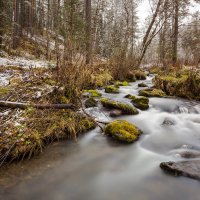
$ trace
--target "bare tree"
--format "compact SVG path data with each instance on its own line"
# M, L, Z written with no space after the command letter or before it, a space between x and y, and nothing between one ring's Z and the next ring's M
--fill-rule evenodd
M85 3L86 20L86 64L90 64L91 60L92 47L91 32L91 0L86 0Z

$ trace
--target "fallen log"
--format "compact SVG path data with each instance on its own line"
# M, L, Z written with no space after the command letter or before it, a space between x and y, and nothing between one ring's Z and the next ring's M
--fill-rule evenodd
M0 107L15 108L26 109L32 107L30 108L43 109L72 109L74 110L76 108L75 105L71 104L38 104L24 103L16 102L4 101L0 101Z

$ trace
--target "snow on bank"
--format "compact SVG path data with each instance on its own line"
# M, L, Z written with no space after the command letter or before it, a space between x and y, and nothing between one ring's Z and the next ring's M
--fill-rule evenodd
M36 68L43 67L45 68L50 67L54 67L55 65L56 64L43 60L36 60L28 59L21 57L12 57L14 58L9 57L7 58L0 58L0 67L3 66L18 66L26 68Z
M6 73L0 73L0 87L3 86L7 86L9 84L10 74Z

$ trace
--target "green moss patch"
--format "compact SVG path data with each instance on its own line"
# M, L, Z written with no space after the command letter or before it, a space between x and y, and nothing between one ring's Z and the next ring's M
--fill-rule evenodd
M200 100L200 75L198 75L197 71L196 73L192 73L185 71L181 70L183 71L179 71L179 74L173 73L158 75L156 76L154 81L155 85L155 87L161 89L167 93L165 94L172 96L176 96L191 99Z
M107 93L111 93L115 94L119 93L119 91L118 87L112 86L107 86L105 89L106 94Z
M117 81L116 80L115 85L116 87L125 86L129 86L129 83L126 81L123 82Z
M100 87L102 87L109 84L113 79L112 75L110 74L112 73L107 70L104 71L98 74L96 74L93 76L92 77L93 82L95 86Z
M73 112L64 110L45 110L45 111L33 109L27 109L19 116L22 120L18 121L16 126L16 123L10 123L2 127L0 133L4 133L0 139L0 155L1 159L4 155L6 160L13 160L25 157L25 156L30 157L42 151L48 143L50 143L53 141L63 139L76 139L78 135L87 131L91 129L95 128L95 124L92 119L85 117L78 113ZM13 114L16 114L17 111L13 110Z
M161 67L155 66L154 66L150 68L149 71L150 74L157 74L161 71L162 71Z
M8 87L0 87L0 98L1 98L7 95L8 93L9 95L10 89L9 87Z
M101 93L96 90L84 90L84 93L89 93L91 98L92 96L93 98L97 97L101 97L103 95Z
M136 126L126 121L122 120L117 120L109 124L105 127L105 134L108 135L117 140L128 143L132 143L137 140L141 132Z
M149 89L140 90L139 93L140 96L151 97L165 97L166 96L165 92L161 91L163 90L158 89L148 88Z
M139 113L137 109L132 106L128 104L126 104L119 102L114 101L104 98L100 100L102 101L101 102L104 107L110 109L117 109L122 111L122 114L135 115Z
M94 98L90 97L92 98L87 99L85 102L85 107L88 108L92 107L96 107L98 103L97 102Z
M125 98L131 99L134 106L139 109L142 110L147 110L149 107L149 99L146 97L138 97L131 95L127 95Z

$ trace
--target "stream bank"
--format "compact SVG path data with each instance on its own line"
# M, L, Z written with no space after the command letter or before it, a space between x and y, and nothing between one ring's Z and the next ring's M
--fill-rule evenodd
M48 147L46 151L28 161L23 161L10 167L2 169L1 176L1 194L3 199L44 199L92 199L96 200L105 199L123 199L128 200L132 198L136 199L153 200L158 199L162 200L175 199L180 199L187 200L191 198L194 200L199 200L199 189L200 183L195 180L182 177L172 177L167 174L163 173L159 166L161 162L172 161L176 162L185 161L191 161L199 157L193 158L183 156L187 151L191 154L195 152L200 152L199 142L200 138L199 132L200 128L200 106L199 102L181 99L167 98L155 98L149 98L149 109L144 111L140 110L138 115L125 115L115 118L111 118L109 109L104 108L100 103L97 107L85 109L86 111L97 119L102 121L125 120L137 126L143 133L137 142L129 145L125 145L120 143L100 134L99 128L94 129L87 134L79 138L77 143L68 141L57 143ZM103 89L98 91L102 94L102 97L132 105L131 100L123 97L129 94L134 95L138 95L140 88L137 84L143 82L149 87L153 86L152 80L155 76L150 76L144 81L138 81L127 86L120 87L118 94L105 93Z

